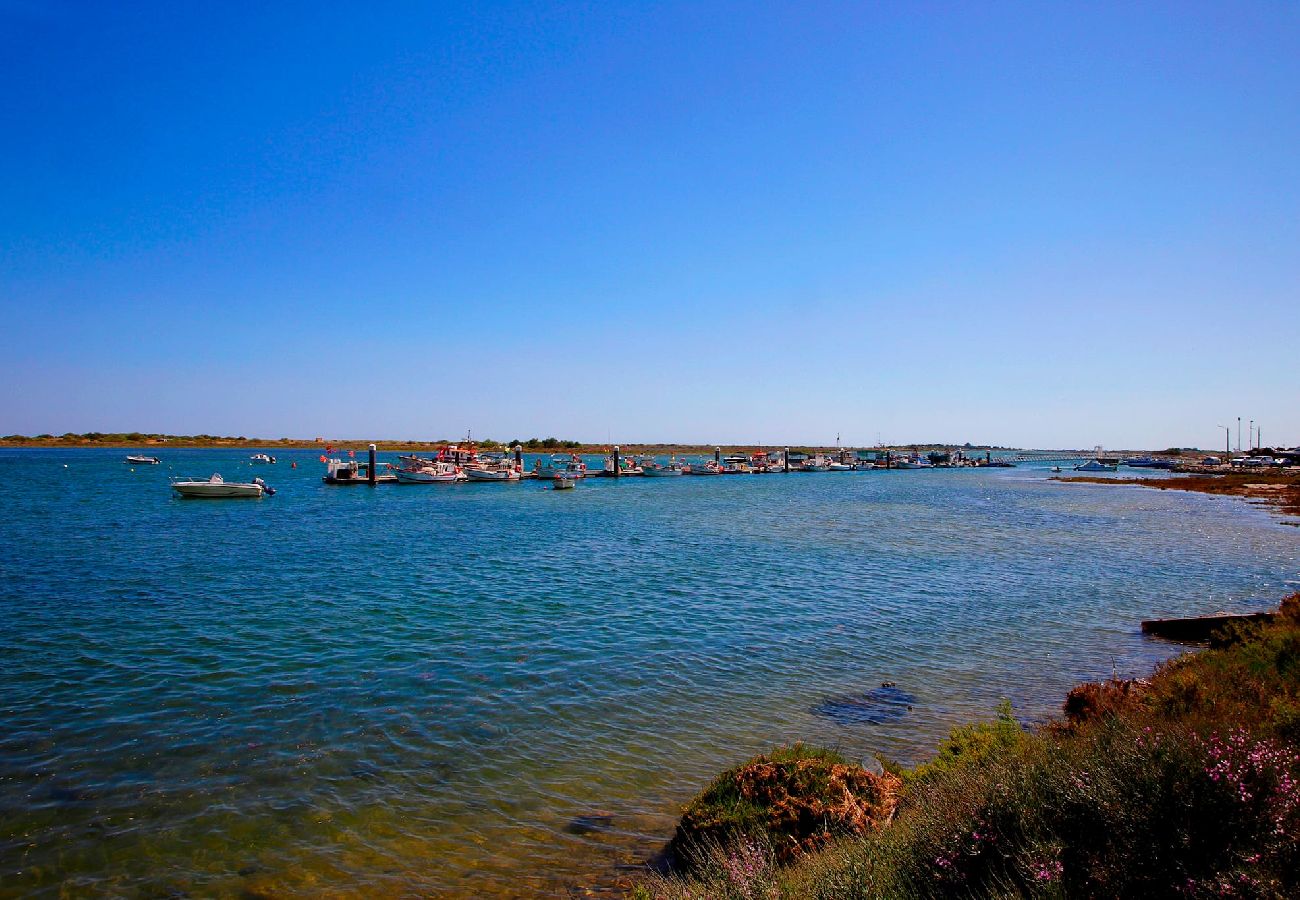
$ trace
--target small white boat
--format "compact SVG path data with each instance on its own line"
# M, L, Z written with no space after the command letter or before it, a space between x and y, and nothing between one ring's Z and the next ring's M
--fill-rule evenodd
M716 462L712 461L706 461L708 462L692 463L686 468L685 474L694 476L713 475L717 475L722 474L722 471Z
M826 467L828 471L853 471L854 467L852 465L840 462L829 462Z
M553 477L552 486L554 490L565 490L574 489L576 482L576 478L566 473L562 473Z
M250 456L250 462L254 464L276 464L276 458L264 453L260 453Z
M424 460L416 458L416 462L410 462L406 465L391 469L399 483L410 484L422 484L453 483L467 479L459 467L451 463L443 461Z
M128 455L125 460L126 463L134 465L157 465L161 463L159 457L141 455Z
M520 473L512 468L501 467L495 468L469 468L463 471L469 481L499 482L520 481Z
M172 482L172 489L182 497L215 499L224 498L260 498L265 494L270 495L275 492L266 486L262 479L256 478L250 483L225 482L220 474L214 474L207 480L189 479L179 479Z

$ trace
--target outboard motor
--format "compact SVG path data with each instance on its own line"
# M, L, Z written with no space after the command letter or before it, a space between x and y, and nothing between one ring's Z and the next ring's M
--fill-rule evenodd
M262 487L263 491L266 496L272 496L275 494L275 490L267 485L261 477L255 477L252 482Z

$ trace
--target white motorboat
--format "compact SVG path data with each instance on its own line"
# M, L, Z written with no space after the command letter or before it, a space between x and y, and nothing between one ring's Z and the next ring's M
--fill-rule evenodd
M829 471L853 471L854 467L849 464L841 462L829 462L825 468Z
M1074 467L1075 471L1091 472L1112 471L1117 471L1118 466L1105 463L1098 459L1093 459L1083 464Z
M694 476L711 475L718 475L723 473L717 462L711 461L706 462L692 463L686 468L685 474Z
M156 465L160 464L160 459L154 456L138 455L128 455L125 460L126 463L134 465Z
M469 481L498 482L520 481L520 473L512 468L506 467L494 467L492 468L469 468L463 471Z
M182 479L174 480L171 485L173 490L182 497L215 499L230 498L257 498L275 493L259 477L248 483L225 482L220 474L214 474L206 480L192 479Z
M250 462L254 464L276 464L276 458L264 453L258 453L250 456Z
M460 468L449 462L441 461L423 460L416 458L418 462L410 462L406 465L391 470L399 483L410 484L423 484L452 483L467 480Z
M552 486L554 490L564 490L573 489L576 484L576 478L566 473L553 476L553 481Z

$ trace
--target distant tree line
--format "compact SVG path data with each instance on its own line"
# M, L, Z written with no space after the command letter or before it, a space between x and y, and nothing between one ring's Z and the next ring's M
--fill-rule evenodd
M509 446L520 445L527 450L550 449L576 449L584 446L582 442L571 440L564 440L554 437L549 437L542 439L533 437L526 440L516 439L511 441Z

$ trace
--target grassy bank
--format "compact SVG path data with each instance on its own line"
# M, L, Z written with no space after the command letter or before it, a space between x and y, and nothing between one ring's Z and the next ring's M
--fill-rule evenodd
M638 898L871 898L971 896L1192 896L1276 897L1300 895L1300 598L1299 593L1285 601L1273 623L1236 630L1203 652L1186 654L1161 666L1147 682L1119 681L1082 685L1071 692L1057 721L1032 733L1021 728L1006 707L995 720L957 729L928 764L879 776L842 770L836 786L786 767L783 791L746 792L754 767L770 775L787 750L726 772L688 808L682 824L706 820L710 827L697 842L678 829L678 874L651 876L633 891ZM856 807L853 785L865 776L875 780L866 793L881 800L880 786L899 784L893 815L876 806L870 816L808 819L780 815L780 810L817 808L788 796L806 782L824 807ZM822 835L806 843L804 833Z

